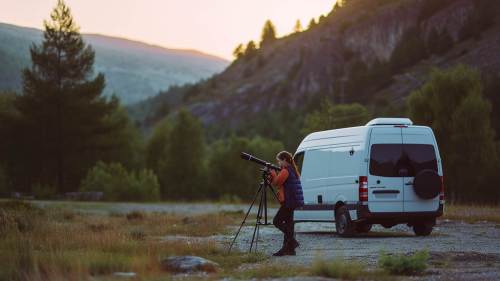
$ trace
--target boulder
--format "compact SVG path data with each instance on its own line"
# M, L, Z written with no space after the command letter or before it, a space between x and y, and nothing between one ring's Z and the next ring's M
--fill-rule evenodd
M161 265L162 269L170 272L177 273L183 273L204 272L211 273L216 272L219 266L218 264L214 262L200 257L194 256L173 256L162 260Z

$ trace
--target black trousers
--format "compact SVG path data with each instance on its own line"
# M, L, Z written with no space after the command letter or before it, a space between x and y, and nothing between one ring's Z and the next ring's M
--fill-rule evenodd
M293 220L294 213L294 209L292 208L286 208L283 204L279 209L273 220L273 225L277 228L284 233L284 238L283 245L285 245L291 241L294 237L294 218Z

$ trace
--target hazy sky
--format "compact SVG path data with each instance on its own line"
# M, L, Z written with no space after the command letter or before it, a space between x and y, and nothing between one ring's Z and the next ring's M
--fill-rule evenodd
M279 35L290 33L297 19L302 20L302 25L306 26L312 17L318 18L322 14L327 14L333 7L335 0L66 0L83 33L97 33L128 38L171 48L195 49L227 58L232 58L232 51L238 43L259 39L262 27L266 19L271 19L276 26ZM43 20L49 18L50 12L58 0L0 0L0 21L25 26L42 28Z

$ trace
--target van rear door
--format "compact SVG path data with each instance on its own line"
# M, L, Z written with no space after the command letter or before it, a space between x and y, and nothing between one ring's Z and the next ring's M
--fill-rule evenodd
M431 169L439 173L438 168L438 153L435 148L436 144L431 129L424 127L408 127L402 129L403 149L403 157L408 168L408 172L404 179L405 186L404 189L404 201L403 206L404 212L415 212L436 211L439 206L439 196L432 199L421 199L415 192L413 186L414 177L421 171L427 169Z
M398 162L402 153L402 132L400 127L376 127L371 130L370 141L368 176L368 207L371 212L403 212L403 185L404 187L403 177L400 176L398 168Z

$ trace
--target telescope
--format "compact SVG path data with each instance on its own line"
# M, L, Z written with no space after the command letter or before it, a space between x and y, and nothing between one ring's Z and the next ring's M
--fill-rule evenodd
M261 169L262 175L261 173L262 180L251 204L249 208L246 213L244 218L229 247L228 252L230 252L233 246L255 203L259 198L256 220L250 244L249 252L252 252L253 248L256 252L259 238L259 230L261 225L269 225L267 213L268 213L267 206L267 193L269 189L274 196L277 201L278 199L277 195L268 179L269 171L267 170L272 169L278 171L282 169L276 165L270 163L266 161L260 159L248 153L241 152L240 157L245 160L251 161L265 167Z
M268 162L258 158L250 154L245 152L241 152L240 156L242 159L254 162L269 169L273 169L274 170L279 171L282 169L276 165L272 164Z

